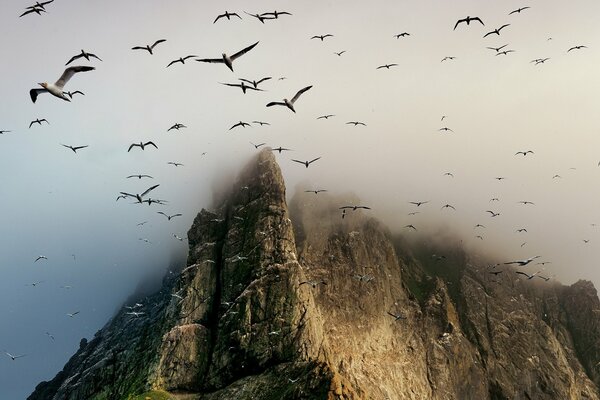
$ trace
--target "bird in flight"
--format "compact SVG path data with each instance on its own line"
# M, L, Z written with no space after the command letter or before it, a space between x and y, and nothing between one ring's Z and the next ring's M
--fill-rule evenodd
M178 59L171 61L167 66L167 68L176 63L179 62L183 64L185 64L185 62L187 59L197 57L196 55L187 55L189 56L181 57Z
M132 194L124 192L121 192L119 193L125 196L134 198L141 204L143 201L143 197L147 195L150 191L154 190L155 188L159 186L159 184L152 186L145 191L140 194Z
M532 279L540 273L542 272L541 270L534 273L535 274L530 275L524 272L518 271L516 271L516 274L518 274L526 276L528 280L530 280Z
M151 45L142 46L138 46L132 47L132 50L147 50L151 56L152 54L153 56L153 50L155 47L156 46L161 43L166 42L166 39L160 39L156 41Z
M257 80L250 80L242 78L238 78L238 80L251 84L254 88L258 88L258 85L263 82L269 80L273 78L271 77L265 77L261 79L256 81Z
M291 149L279 147L278 148L274 148L271 150L276 151L277 151L281 154L282 151L292 151Z
M149 141L144 143L142 142L138 143L140 144L135 143L131 144L128 149L128 153L134 147L140 147L142 151L143 149L144 151L145 147L150 145L158 149L158 147L151 141Z
M507 178L505 177L495 177L494 179L498 180L499 181L504 180Z
M532 7L526 6L525 7L521 7L517 9L510 12L509 15L511 15L515 13L519 13L520 15L521 11L523 11Z
M348 121L350 122L346 122L346 124L354 125L355 127L359 125L366 126L368 126L364 123L359 121Z
M246 53L254 48L259 42L257 42L249 46L230 56L224 53L222 54L222 58L204 59L197 59L195 60L201 62L216 63L224 63L233 73L233 61Z
M451 172L447 172L443 174L443 176L447 176L454 177L454 176Z
M294 104L302 94L312 88L312 85L301 89L293 96L291 100L284 98L282 102L271 102L266 105L268 107L274 106L276 105L285 106L295 113Z
M130 311L132 312L127 312L126 315L131 315L135 317L138 317L145 314L144 312L140 312Z
M316 35L311 37L311 41L313 39L319 39L323 42L325 38L329 37L333 37L335 35L331 34L327 34L323 35Z
M424 204L429 203L429 201L422 201L418 202L409 202L409 203L417 206L418 207Z
M68 91L67 91L62 92L70 98L68 99L72 99L75 94L85 95L84 93L78 90L72 92Z
M176 167L180 166L184 166L184 164L175 162L167 162L167 164L174 165Z
M39 119L38 117L38 119L31 121L29 125L29 129L35 123L39 124L41 127L42 123L42 122L46 122L48 124L50 123L45 119Z
M257 124L259 124L257 125L263 126L265 125L270 126L270 123L267 122L254 120L254 121L251 122Z
M459 24L464 22L465 23L470 26L470 22L473 21L477 21L481 23L483 25L485 25L482 20L478 17L472 17L468 16L462 19L459 19L456 23L454 27L454 31L458 26Z
M264 91L261 89L253 86L249 86L244 82L240 83L242 84L236 83L221 83L221 84L232 87L239 87L242 91L245 94L248 89L256 91Z
M8 130L0 130L0 135L5 133L9 133L12 131Z
M53 340L55 340L55 339L54 335L50 334L52 333L46 332L45 333L46 335Z
M446 204L440 208L442 209L446 208L450 208L454 210L455 210L457 209L453 206L449 204Z
M525 205L536 205L532 202L528 201L519 201L518 203Z
M484 225L480 224L476 224L474 227L474 229L479 228L486 228Z
M496 53L496 56L501 55L508 55L508 53L515 52L515 50L506 50L504 51L503 51Z
M587 48L587 46L583 45L576 45L578 46L574 46L568 49L567 52L569 52L573 50L577 50L585 48Z
M306 168L308 168L310 164L320 159L322 157L318 157L314 159L309 161L302 161L294 159L292 159L292 161L305 165Z
M409 225L405 225L404 228L414 229L412 230L417 231L417 229L414 225L410 224Z
M317 194L323 192L327 192L327 190L323 189L319 189L315 190L306 190L303 192L308 193L312 193Z
M406 317L405 317L400 314L395 314L388 311L387 314L393 317L394 317L394 321L397 321L402 319L406 319Z
M217 22L219 19L223 18L227 18L227 20L231 20L231 17L234 16L238 17L241 21L242 18L236 13L235 12L231 13L227 11L224 12L224 13L217 16L213 22L213 24Z
M530 154L534 154L534 152L530 150L526 151L519 151L514 154L516 155L523 154L521 155L525 156L530 153Z
M37 15L41 15L41 12L46 12L46 10L44 9L32 6L30 6L26 11L22 13L19 17L23 17L24 16L32 13L36 13Z
M447 60L453 60L457 57L451 56L447 56L445 57L440 61L443 62Z
M550 59L551 58L542 58L544 59L537 58L539 59L535 59L530 62L536 63L534 65L544 64L544 63Z
M243 11L247 14L258 19L263 25L265 20L275 19L275 17L270 17L258 14L252 14L245 11Z
M186 128L188 127L183 124L179 123L176 123L170 127L167 131L167 132L174 129L174 130L178 130L182 128Z
M356 211L358 209L365 209L370 210L371 208L366 206L356 205L352 206L343 206L338 209L344 210L347 209L352 209L352 211Z
M71 318L72 318L76 315L80 313L80 311L76 311L72 313L69 313L65 314L70 317Z
M496 213L490 210L485 211L491 214L491 217L496 217L500 215L500 213Z
M437 130L439 131L454 132L453 130L447 127L443 127L439 129Z
M102 61L97 55L90 53L86 52L82 49L80 54L74 56L64 65L67 65L71 63L71 62L75 60L83 57L84 58L88 61L90 61L90 57L93 58L100 60L98 61Z
M18 355L16 356L9 353L5 351L5 354L14 361L15 360L19 358L25 357L26 355L27 354Z
M346 50L343 50L339 52L334 52L334 55L335 53L338 57L340 56L346 52Z
M487 47L485 48L490 49L496 51L497 54L499 52L505 47L509 45L507 44L504 45L496 48L492 47Z
M25 285L28 286L32 286L34 287L40 284L41 283L45 282L43 281L38 281Z
M264 143L255 144L251 142L250 143L256 148L254 149L258 149L260 147L265 145L267 143L262 142Z
M161 211L157 212L157 213L162 215L168 218L168 222L169 221L173 218L175 217L182 216L182 214L180 213L175 214L171 215L168 215L163 212L159 212Z
M398 39L401 37L411 36L410 35L410 33L406 32L402 32L404 33L397 34L392 37L394 37Z
M70 149L75 153L78 151L76 150L82 149L90 146L86 145L80 146L73 146L62 144L61 145L63 146Z
M520 266L524 266L529 264L530 263L534 260L541 257L542 256L537 255L524 260L519 260L503 263L506 265L512 264L516 264Z
M130 175L126 177L126 179L133 178L135 177L139 179L146 178L154 179L153 178L153 177L149 175L143 174L138 174L136 175Z
M492 34L495 34L500 35L500 31L504 28L510 25L511 24L505 24L500 27L494 30L487 33L483 36L484 38Z
M329 119L331 117L336 116L332 114L326 114L328 115L324 115L317 117L317 121L319 119Z
M245 126L250 126L250 124L242 121L239 121L239 122L230 127L229 130L231 130L237 127L241 126L243 128L247 127Z
M291 16L292 14L288 12L280 12L275 10L274 12L268 12L260 14L262 16L272 16L274 20L275 19L279 19L277 18L281 15L289 15Z
M34 263L42 259L44 260L48 260L48 258L46 256L42 255L38 256L35 260Z
M49 93L57 97L67 101L71 101L63 92L64 85L70 80L75 73L82 72L90 71L95 69L94 67L86 66L74 66L72 67L66 68L60 78L53 84L45 82L39 84L43 88L35 88L30 90L30 94L31 100L35 103L37 98L40 93Z
M180 241L183 241L184 239L176 234L174 233L172 233L172 236L176 239Z
M520 228L518 229L514 232L521 233L526 232L526 233L528 232L526 228Z
M385 68L389 70L390 68L391 67L398 66L398 64L394 63L390 64L386 64L378 66L376 69L381 69Z

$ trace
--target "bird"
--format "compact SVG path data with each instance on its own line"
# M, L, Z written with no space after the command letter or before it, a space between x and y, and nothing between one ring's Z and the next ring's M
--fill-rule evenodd
M392 37L394 37L398 39L401 37L411 36L410 35L410 33L406 32L402 32L404 33L396 34Z
M45 119L39 119L38 117L38 119L31 121L29 125L29 129L35 123L39 124L41 127L42 123L42 122L46 122L48 124L50 123Z
M252 123L259 124L261 126L265 125L270 126L270 123L267 122L254 120L253 122L252 120Z
M213 22L213 24L217 22L219 19L223 18L227 18L227 20L231 20L230 18L233 16L235 16L239 18L241 20L242 18L236 13L235 12L231 13L227 11L224 12L224 13L217 16Z
M90 146L88 145L77 146L73 146L62 144L61 145L63 146L70 149L75 153L78 151L76 150L82 149Z
M530 280L534 278L537 275L542 272L541 270L534 273L535 274L530 275L524 272L520 271L517 271L514 273L526 276L528 280Z
M176 123L170 127L167 131L167 132L173 130L178 130L182 128L186 128L188 127L183 124L179 123Z
M368 126L364 123L359 121L348 121L350 122L346 122L346 124L354 125L355 127L359 125L366 126Z
M267 17L262 15L256 14L252 14L245 11L243 11L247 14L258 19L263 25L265 20L275 19L275 17Z
M506 50L504 51L503 51L496 53L496 56L501 55L508 55L508 53L515 52L515 50Z
M54 335L50 334L52 333L46 332L45 333L46 335L53 340L55 340L55 339Z
M263 13L262 12L261 16L273 16L274 19L279 19L277 18L281 15L292 15L291 13L283 11L284 12L280 12L275 10L276 11Z
M0 135L5 133L9 133L12 131L8 130L0 130Z
M468 25L470 25L470 22L473 21L477 21L481 23L483 25L485 25L482 20L478 17L472 17L468 16L462 19L459 19L456 23L454 27L454 31L458 26L459 24L464 22Z
M308 284L314 288L316 288L319 284L326 285L328 284L323 280L318 281L316 280L312 280L310 281L304 281L299 283L299 286L301 286L304 284Z
M76 315L80 313L80 311L76 311L72 313L69 313L65 314L70 317L71 318L72 318Z
M395 63L391 63L393 64L386 64L378 66L376 69L381 69L383 68L390 69L390 67L397 66L399 65Z
M514 232L521 233L526 232L526 233L528 232L526 228L520 228L518 229Z
M152 176L144 174L138 174L136 175L130 175L126 177L126 179L133 178L135 177L139 179L146 178L155 179Z
M480 224L476 224L474 227L474 229L479 228L483 228L485 229L486 227L484 225Z
M530 263L534 260L541 257L540 255L537 255L524 260L519 260L503 263L506 265L512 264L516 264L520 266L524 266L529 264Z
M138 238L138 240L143 241L146 243L152 244L150 240L146 238Z
M37 1L36 2L34 5L27 7L26 7L27 9L38 8L44 10L45 10L45 5L47 5L53 2L55 0L49 0L41 3Z
M490 202L495 201L499 201L499 198L493 198L488 201Z
M89 53L85 51L82 49L80 54L74 56L64 65L67 65L71 63L73 61L80 58L84 58L88 61L90 61L90 57L93 58L98 59L96 60L102 61L98 56L92 53Z
M281 154L282 151L292 151L291 149L279 147L278 148L274 148L271 150L276 151L277 151Z
M485 211L491 214L491 217L496 217L500 215L500 213L496 213L493 211L489 210Z
M522 154L524 155L522 156L525 156L530 153L530 154L534 154L534 152L530 150L526 150L528 151L519 151L515 153L515 155Z
M155 143L151 142L153 141L149 141L144 143L142 142L138 143L140 144L135 143L131 144L128 149L128 153L134 147L140 147L142 151L143 149L144 151L145 147L150 145L155 147L157 150L158 148Z
M521 7L515 10L511 11L508 15L511 15L515 13L522 13L520 12L530 8L532 7L526 6L525 7Z
M224 63L233 73L233 61L246 53L254 48L259 42L257 42L249 46L230 56L224 53L222 54L222 58L204 59L195 59L199 62L218 63Z
M507 44L504 45L496 48L492 47L487 47L485 48L490 49L496 51L496 53L500 52L500 50L509 45Z
M568 49L567 52L569 52L573 50L578 50L583 48L587 48L587 46L583 45L576 45L578 46L574 46Z
M183 239L184 238L180 237L174 233L172 233L172 236L176 239L180 241L183 241Z
M148 222L149 221L145 221L135 224L138 226L142 226Z
M338 208L343 210L346 209L352 209L352 211L356 211L358 209L365 209L370 210L371 208L366 206L356 205L352 206L351 205L347 206L343 206Z
M187 55L189 56L181 57L178 59L171 61L167 66L167 68L176 63L179 62L183 64L185 64L185 61L190 58L194 58L198 56L196 55Z
M270 77L265 77L258 80L250 80L242 78L238 78L240 81L248 83L253 85L254 88L258 88L258 85L263 82L269 80L273 78L269 76Z
M271 102L266 105L268 107L274 106L276 105L285 106L295 113L294 104L302 94L312 88L312 84L311 86L308 86L301 89L293 96L291 100L284 98L282 102Z
M417 206L418 207L424 204L429 203L429 201L420 201L416 202L409 202L409 203Z
M32 286L34 287L40 284L41 283L45 282L43 281L38 281L25 285L28 286Z
M143 197L153 190L157 187L159 186L159 184L155 184L157 185L152 186L145 191L140 194L132 194L124 192L120 192L122 195L135 198L138 202L138 203L142 203L143 201Z
M323 42L325 38L329 37L333 37L335 35L331 34L327 34L323 35L316 35L311 37L311 41L313 39L319 39Z
M454 176L451 172L447 172L443 174L443 176L447 176L454 177Z
M532 202L528 201L519 201L518 203L525 205L536 205Z
M250 143L256 148L254 149L258 149L260 147L265 145L267 143L262 142L264 143L255 144L251 142Z
M346 50L343 50L339 52L334 52L334 54L337 54L335 55L340 56L346 52Z
M453 208L451 209L455 210L457 209L453 206L449 204L445 204L445 205L441 207L441 209L448 208Z
M504 180L507 178L505 177L495 177L494 179L498 180L499 181Z
M167 164L174 165L176 167L180 166L184 166L184 164L175 162L167 162Z
M68 99L72 99L75 94L85 95L84 93L78 90L72 92L68 91L67 91L62 92L70 98Z
M250 126L250 124L242 121L239 121L239 122L230 127L229 130L231 130L239 126L243 127L244 129L246 126Z
M495 34L500 35L500 31L504 28L510 25L511 24L505 24L500 27L494 30L487 33L483 36L484 38L492 34Z
M303 192L308 193L312 193L317 194L323 192L327 192L327 190L325 189L319 189L315 190L306 190Z
M417 231L417 228L413 225L411 224L407 224L409 225L405 225L404 228L414 229L412 230Z
M308 168L310 164L320 159L322 157L318 157L309 161L302 161L294 159L292 159L292 161L305 165L306 168Z
M13 360L13 361L19 358L25 357L27 355L25 354L15 356L5 351L5 354Z
M406 319L406 317L405 317L400 314L394 314L388 311L387 314L393 317L394 317L394 321L397 321L402 319Z
M47 257L43 255L39 255L35 260L34 263L42 259L44 260L48 260L48 257Z
M421 213L417 211L415 212L411 212L407 214L410 216L411 216Z
M549 60L551 58L544 58L542 59L536 59L531 61L531 62L535 62L534 66L535 65L537 65L542 64Z
M439 131L454 132L453 130L447 127L443 127L439 129L437 130Z
M169 222L172 218L179 216L181 216L183 215L179 213L171 215L168 215L163 212L159 212L161 211L157 212L157 213L162 215L168 218Z
M451 56L446 56L440 61L443 62L447 60L453 60L457 57Z
M61 76L54 84L50 84L46 82L40 83L38 84L43 88L35 88L30 90L30 96L33 103L35 103L37 98L40 93L49 93L57 97L67 101L71 100L63 93L63 89L65 85L72 77L76 73L81 72L85 72L90 71L96 68L89 66L71 66L73 67L66 68Z
M151 54L149 55L153 55L153 51L154 47L161 43L166 42L166 39L158 39L160 40L156 40L152 45L138 46L132 47L132 50L146 50Z
M20 15L19 16L19 17L23 17L24 16L32 13L36 13L37 15L41 15L41 12L45 12L47 11L41 8L33 7L28 9Z
M221 83L221 84L232 87L237 87L241 88L242 92L245 94L248 89L256 91L263 91L262 89L251 86L246 85L245 81L240 84L236 83Z
M481 240L484 240L483 236L479 235L478 235L475 237Z
M550 279L554 278L555 275L549 276L550 277L545 277L540 275L536 275L537 277L546 281L547 283Z
M336 116L332 114L325 114L327 115L322 115L316 118L317 120L320 119L329 119L331 117Z

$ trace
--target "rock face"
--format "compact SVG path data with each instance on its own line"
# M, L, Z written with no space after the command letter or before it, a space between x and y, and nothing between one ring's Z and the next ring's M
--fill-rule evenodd
M189 253L187 266L177 275L166 278L160 292L143 300L143 315L136 316L123 309L89 343L83 340L79 350L52 381L40 383L29 399L126 399L153 389L170 392L174 398L199 399L494 399L600 399L598 361L600 357L600 301L591 282L579 282L569 287L549 282L524 282L508 271L491 280L485 266L477 266L461 249L409 244L391 235L381 223L353 210L342 220L332 196L298 195L287 208L283 178L271 152L266 149L245 169L226 200L213 212L201 210L188 233Z

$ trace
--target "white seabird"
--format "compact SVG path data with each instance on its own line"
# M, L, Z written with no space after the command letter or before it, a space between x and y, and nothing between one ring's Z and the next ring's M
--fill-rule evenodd
M96 68L89 66L74 66L66 69L64 71L60 78L53 84L50 84L46 82L40 83L39 84L42 88L35 88L30 90L30 96L33 102L35 103L38 95L41 93L50 93L56 97L60 98L66 101L70 101L70 99L64 94L63 89L65 85L71 78L75 73L82 72L90 71Z

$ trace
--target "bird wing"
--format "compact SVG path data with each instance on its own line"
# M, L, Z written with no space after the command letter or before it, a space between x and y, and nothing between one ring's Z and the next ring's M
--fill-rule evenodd
M138 50L136 49L143 50L148 50L148 48L140 46L136 46L131 48L133 49L131 50Z
M294 103L303 93L307 91L311 88L312 88L312 84L311 86L308 86L298 91L290 101L292 103Z
M90 146L88 145L84 145L82 146L77 146L73 148L74 151L88 147Z
M30 90L30 96L33 103L35 103L38 95L48 91L45 89L41 89L35 88Z
M486 26L485 25L482 20L478 17L475 17L470 20L475 21L479 21L482 25Z
M128 149L128 152L130 152L130 150L134 147L141 147L141 145L139 144L134 144L136 143L132 144L131 144Z
M292 161L305 165L305 162L303 161L298 160L294 159L292 159Z
M528 275L527 273L519 271L516 271L516 274L520 274L525 276L529 279L534 278L532 277L536 275Z
M454 31L456 29L458 25L462 22L466 22L468 20L464 19L459 19L456 23L454 27Z
M156 213L163 215L168 218L168 215L163 212L160 211Z
M255 47L259 42L257 42L243 49L236 53L231 56L230 57L232 61L249 51Z
M370 210L372 208L365 206L356 206L356 208L366 209Z
M484 38L492 34L496 33L496 31L492 31L487 33L484 35Z
M251 84L253 84L253 82L247 79L241 78L237 78L241 81ZM257 83L259 83L258 81Z
M178 216L182 216L182 214L180 213L178 213L173 215L172 214L171 218Z
M95 69L95 67L87 66L74 66L66 69L65 70L59 79L55 82L55 86L56 86L62 89L64 86L71 78L75 73L82 72L90 71Z
M148 145L152 145L153 146L157 149L158 149L157 145L151 141L147 141L149 142L144 143L144 146Z
M67 65L71 63L73 61L79 58L83 57L83 54L79 54L74 56L64 65Z
M39 14L39 10L35 8L32 8L28 10L21 14L19 17L22 17L28 14L35 12Z
M202 62L215 63L224 63L223 59L196 59L196 61Z
M499 31L506 27L510 25L511 24L505 24L503 25L497 29Z
M220 18L225 17L225 14L220 14L222 15L218 15L213 22L213 24L217 22Z
M286 106L286 104L282 102L271 102L266 105L268 107L270 107L276 105Z
M170 62L167 66L167 68L174 64L174 63L179 62L181 61L179 60L174 60Z
M124 195L123 196L136 198L138 197L134 194L132 194L124 192L120 192L120 194Z
M157 44L164 42L166 42L166 39L160 39L156 41L155 41L153 45L149 46L153 49Z
M308 164L310 164L320 159L322 157L318 157L308 162Z
M266 77L264 78L263 78L256 82L258 84L259 84L267 80L269 80L273 78L271 77Z
M155 185L149 188L140 195L140 197L144 197L147 194L154 189L160 185L158 184L156 185Z

